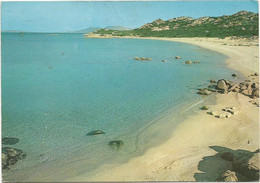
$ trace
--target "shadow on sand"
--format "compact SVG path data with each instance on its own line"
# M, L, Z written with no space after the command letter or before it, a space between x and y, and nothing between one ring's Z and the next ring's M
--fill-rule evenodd
M219 175L227 170L232 170L232 161L228 161L221 158L222 153L225 152L230 152L234 154L235 159L238 157L245 156L249 158L251 158L254 154L254 152L252 152L245 150L240 150L242 149L237 150L233 150L225 147L217 146L209 146L209 147L217 152L218 153L213 156L206 156L199 162L198 169L203 173L196 173L194 174L194 178L198 181L202 182L205 181L209 182L216 181L216 180L219 176ZM244 181L242 179L238 181Z

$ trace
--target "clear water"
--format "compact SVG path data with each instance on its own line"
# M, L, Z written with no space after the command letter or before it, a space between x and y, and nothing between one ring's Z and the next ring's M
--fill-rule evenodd
M224 62L226 58L224 55L192 45L174 42L153 40L125 39L84 39L82 34L59 34L59 36L49 36L45 34L27 34L23 36L13 33L9 34L5 33L2 36L2 136L16 137L21 140L14 147L21 149L28 154L26 158L18 162L13 168L12 172L24 170L22 175L26 176L26 168L30 168L43 165L50 167L54 165L55 161L67 163L75 161L84 160L93 168L106 158L116 157L118 153L130 156L138 151L138 142L137 135L143 132L145 128L153 123L170 109L178 114L188 107L202 100L196 93L196 89L207 84L209 79L230 78L231 71L226 68ZM124 140L125 148L119 152L115 152L108 148L107 143L111 140L119 140ZM103 130L107 134L96 136L85 136L91 130ZM133 60L135 56L152 57L152 62L142 62ZM186 60L200 60L200 64L186 65L182 62ZM183 59L178 61L169 57L180 55ZM169 61L162 63L163 58Z

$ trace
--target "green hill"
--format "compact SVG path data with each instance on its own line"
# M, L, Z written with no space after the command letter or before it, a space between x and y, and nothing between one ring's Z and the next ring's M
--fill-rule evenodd
M92 33L103 35L107 34L111 34L115 36L124 36L157 37L219 37L236 36L247 37L258 36L258 13L254 13L246 11L241 11L229 16L226 15L218 17L203 17L196 19L189 17L182 17L170 19L166 21L158 19L150 23L145 24L139 28L131 30L119 31L108 29L100 29Z

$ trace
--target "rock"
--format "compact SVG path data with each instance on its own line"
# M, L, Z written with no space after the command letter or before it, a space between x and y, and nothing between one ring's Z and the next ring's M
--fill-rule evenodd
M246 156L246 155L243 156L239 158L234 161L233 160L232 166L234 170L248 179L248 180L253 181L259 181L259 153L258 151L254 153Z
M162 60L162 62L167 62L167 60Z
M195 61L193 62L194 64L201 63L199 61Z
M149 57L145 60L151 61L152 59L153 58L149 58Z
M226 118L226 114L225 113L221 113L217 115L214 116L221 119L225 119Z
M189 60L185 61L185 64L192 64L193 62Z
M257 88L260 86L256 83L252 83L251 87L252 89Z
M226 171L219 176L216 181L225 182L238 182L238 177L237 179L236 173L229 170Z
M234 115L238 113L238 110L237 112L236 107L225 107L227 108L223 109L222 110Z
M258 76L258 73L254 73L254 76Z
M197 92L197 93L201 95L208 95L212 93L207 89L203 89Z
M97 135L104 134L106 133L100 130L95 130L93 131L88 133L87 135Z
M210 83L216 83L216 81L212 79L211 78Z
M227 92L228 88L227 83L226 85L226 80L222 79L218 81L217 84L217 89L222 90L225 94Z
M148 57L149 58L141 57L135 57L134 60L136 60L145 61L143 60L151 61L152 59Z
M233 92L239 91L239 85L237 84L233 84L233 86L232 84L228 90L229 91L235 91Z
M2 147L2 165L3 169L10 169L10 166L13 166L15 164L20 160L24 159L26 156L26 155L22 150L9 147Z
M241 93L245 95L250 96L252 95L252 90L250 89L243 89L245 90L241 90Z
M230 152L224 152L221 154L221 158L226 160L229 161L233 161L234 159L234 154Z
M109 147L114 150L120 150L124 145L123 141L119 140L115 140L117 141L110 141L108 144Z
M250 97L255 98L259 98L259 88L254 88L252 92L252 96Z
M210 108L207 106L203 106L202 105L201 110L208 110Z
M175 59L181 59L181 57L180 56L176 56Z
M5 137L3 138L2 139L2 144L5 145L13 145L19 142L19 139L17 138L9 137Z
M224 114L227 115L224 117L228 118L231 117L231 114L229 113Z
M138 57L135 57L134 60L142 60Z
M215 116L216 116L220 115L216 112L212 111L208 112L207 113L207 114Z
M232 77L237 77L237 74L232 74Z

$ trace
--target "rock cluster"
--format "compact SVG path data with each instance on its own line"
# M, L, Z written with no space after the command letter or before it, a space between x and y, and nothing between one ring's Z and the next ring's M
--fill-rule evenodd
M211 79L210 81L211 85L209 85L208 88L197 89L200 91L196 92L201 95L208 95L212 92L216 92L224 94L228 94L229 92L233 92L240 93L249 97L253 99L258 99L259 97L259 82L255 81L254 82L248 79L243 82L237 83L235 83L231 81L223 79L221 79L216 82L216 81ZM258 107L259 106L259 102L258 101L254 101L254 105L255 103ZM256 76L259 74L255 73L254 76ZM217 83L216 85L212 85L212 84Z
M147 58L145 57L135 57L134 60L145 61L151 61L152 59L148 57Z
M232 162L232 169L228 170L221 174L217 180L216 181L228 182L247 181L259 181L259 151L255 151L255 152L248 154L241 154L237 156L231 152L224 152L222 153L221 158Z
M184 64L196 64L201 62L198 61L192 61L188 60L184 62L186 63Z
M26 155L22 150L10 147L2 147L2 166L3 170L8 169L9 169L14 165L20 160L24 159L26 156ZM17 143L18 143L19 139L18 138L8 137L4 137L2 140L2 145L13 145Z

